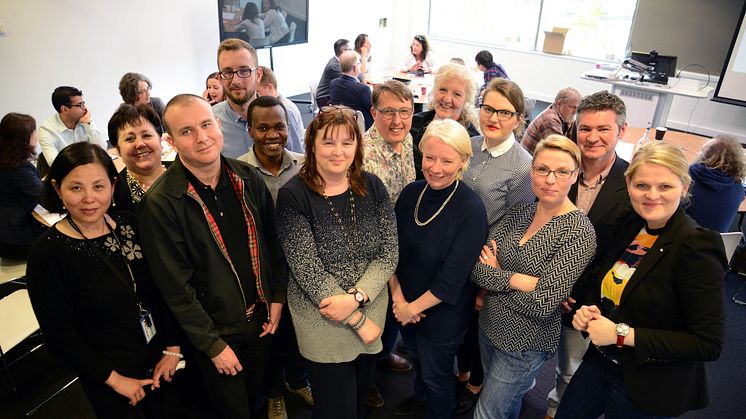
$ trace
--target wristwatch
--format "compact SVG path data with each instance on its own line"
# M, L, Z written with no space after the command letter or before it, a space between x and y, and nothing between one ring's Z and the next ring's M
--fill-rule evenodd
M624 343L625 337L629 334L630 328L627 324L623 323L617 323L616 328L617 339L616 346L621 349L624 345Z
M363 308L362 307L365 301L365 296L362 291L359 290L355 288L350 288L352 289L348 290L348 294L352 294L359 305L359 308Z

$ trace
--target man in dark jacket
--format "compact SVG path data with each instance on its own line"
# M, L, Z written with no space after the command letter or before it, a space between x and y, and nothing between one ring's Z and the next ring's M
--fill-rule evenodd
M164 110L164 121L168 134L167 140L179 154L173 165L154 183L138 209L138 223L143 232L143 245L157 285L193 347L196 366L205 382L208 395L220 417L250 417L254 399L259 392L270 349L270 335L276 331L285 297L287 274L285 258L276 234L272 199L263 181L253 168L241 162L221 156L224 136L208 102L197 96L185 94L173 97Z

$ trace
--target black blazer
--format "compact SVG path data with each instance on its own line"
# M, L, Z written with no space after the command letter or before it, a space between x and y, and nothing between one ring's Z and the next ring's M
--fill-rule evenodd
M722 240L717 233L699 226L679 207L667 224L653 246L644 257L623 291L616 316L602 313L616 323L625 322L635 329L635 346L621 348L623 379L634 405L642 412L651 415L678 416L689 410L704 408L709 403L704 362L719 358L723 346L725 322L723 292L726 259ZM588 294L579 298L577 306L594 304L600 307L600 289L603 276L614 264L646 222L634 212L619 224L613 243L600 263L600 275L582 279L594 282Z
M591 275L595 277L598 273L599 260L606 252L611 244L614 230L618 224L619 218L627 214L630 209L630 201L624 174L629 164L617 155L608 175L587 215L591 221L596 235L597 245L594 257L583 275ZM579 182L575 182L567 195L572 202L577 202L578 186ZM586 292L579 289L585 282L578 279L571 292L571 296L582 295Z

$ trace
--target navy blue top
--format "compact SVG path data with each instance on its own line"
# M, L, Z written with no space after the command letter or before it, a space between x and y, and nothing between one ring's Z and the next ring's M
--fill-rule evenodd
M405 300L412 302L429 290L443 302L425 311L426 317L416 324L405 326L416 328L434 341L445 341L464 331L472 313L476 288L469 281L470 273L477 261L480 251L486 240L488 231L486 210L480 197L463 182L459 182L456 192L440 213L426 226L418 226L414 220L414 210L419 196L426 185L426 181L416 181L404 187L395 209L399 242L399 259L397 274ZM455 182L450 186L441 190L434 190L428 187L420 203L418 214L419 221L424 222L434 215L456 186Z
M744 198L744 188L738 181L719 170L710 168L700 163L696 163L690 166L689 171L692 181L689 191L691 195L691 205L686 208L686 213L696 221L699 225L722 233L728 231L740 204Z
M45 230L41 224L34 219L31 213L39 202L43 193L43 187L38 170L29 162L19 167L0 172L0 243L16 245L29 245Z
M365 120L365 130L369 129L373 123L373 118L370 110L372 106L372 96L371 89L365 84L355 78L344 74L339 78L332 80L330 84L330 90L331 104L341 104L362 112Z

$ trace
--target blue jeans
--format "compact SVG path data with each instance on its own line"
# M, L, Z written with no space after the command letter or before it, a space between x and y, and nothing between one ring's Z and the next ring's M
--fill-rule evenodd
M450 340L436 342L432 340L413 325L401 327L401 332L406 348L410 352L416 373L414 389L414 397L419 400L427 400L427 419L434 419L439 418L448 419L453 418L453 411L455 407L454 364L454 358L458 349L462 344L466 331L465 329Z
M518 352L504 351L494 346L480 329L479 335L481 355L485 378L482 390L474 414L474 418L518 418L520 411L523 397L532 387L535 378L543 364L550 356L549 352L535 351L524 351Z
M590 348L588 354L572 378L563 396L555 417L557 419L565 418L573 419L596 418L604 413L606 419L642 419L667 418L662 416L651 416L639 412L632 402L621 375L621 367L603 358L603 355L594 348Z

